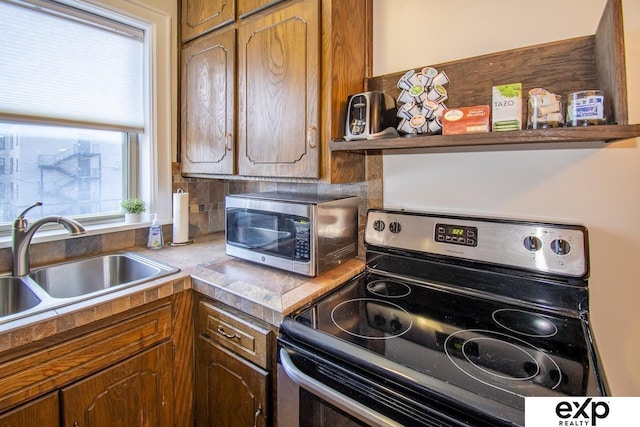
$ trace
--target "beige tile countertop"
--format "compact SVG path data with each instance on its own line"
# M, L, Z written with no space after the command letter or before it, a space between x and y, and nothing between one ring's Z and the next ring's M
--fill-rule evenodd
M198 238L190 245L172 247L168 246L160 250L149 250L145 248L136 248L132 251L179 268L191 277L192 288L198 292L278 326L283 317L350 279L364 270L364 260L354 258L316 277L308 277L230 257L225 254L224 233L215 233Z
M0 324L0 352L51 336L166 297L191 288L198 292L266 321L277 327L285 316L352 278L364 270L364 260L356 258L350 260L317 277L308 277L254 264L225 255L223 232L197 237L192 244L174 247L167 245L162 249L154 250L138 247L125 250L180 268L178 273L106 294L28 316L9 322Z

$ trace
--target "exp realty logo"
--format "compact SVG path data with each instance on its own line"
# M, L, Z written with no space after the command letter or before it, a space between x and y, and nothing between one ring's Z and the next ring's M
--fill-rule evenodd
M610 410L609 402L601 401L595 401L591 398L588 398L582 402L576 401L561 401L556 406L555 410L557 417L565 422L560 421L560 426L580 426L585 425L596 426L599 419L605 419L609 416Z
M640 404L640 398L630 397L583 397L566 396L558 398L552 397L526 397L525 402L525 427L532 427L616 427L637 426L639 421L636 410Z

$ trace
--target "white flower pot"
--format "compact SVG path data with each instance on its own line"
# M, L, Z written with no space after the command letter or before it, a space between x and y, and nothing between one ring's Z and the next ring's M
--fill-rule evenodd
M140 214L130 213L125 213L125 223L129 224L130 223L137 223L141 221L141 216Z

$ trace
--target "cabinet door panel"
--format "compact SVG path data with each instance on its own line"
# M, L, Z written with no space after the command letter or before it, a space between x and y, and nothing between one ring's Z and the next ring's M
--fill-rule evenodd
M186 173L232 174L234 170L234 101L235 79L235 29L221 33L209 34L188 44L183 51L182 115L182 170Z
M303 1L243 24L239 29L239 154L238 161L240 175L316 178L319 176L319 82L319 3L314 1Z
M60 425L59 420L59 399L57 391L43 397L24 404L15 409L4 414L0 415L0 427L23 427L27 426L48 427L57 427Z
M242 18L276 4L281 2L285 0L238 0L237 6L238 12L238 16Z
M268 373L255 366L229 351L200 336L197 345L196 379L197 389L196 398L197 426L234 427L265 426L267 422L269 409L267 405L268 389Z
M62 390L63 412L63 424L69 426L77 424L84 427L141 426L173 426L173 404L172 383L173 361L171 343L167 342L144 352Z
M182 0L181 18L182 30L182 40L186 41L206 32L214 29L231 22L235 19L235 6L236 0Z

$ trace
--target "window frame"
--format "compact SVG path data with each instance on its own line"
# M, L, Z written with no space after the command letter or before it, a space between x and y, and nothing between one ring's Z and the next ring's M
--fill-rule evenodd
M137 135L135 143L136 149L132 159L137 159L138 172L136 180L129 180L129 193L146 201L148 207L142 223L136 226L126 225L122 222L124 215L118 215L114 218L106 218L94 222L85 220L89 234L95 234L139 227L148 225L148 214L156 213L160 224L166 224L172 221L171 195L172 191L172 160L177 157L177 60L178 47L176 38L178 13L177 2L170 0L139 0L135 3L125 0L56 0L61 3L112 18L117 17L126 23L144 29L145 33L145 54L147 83L145 97L145 134ZM37 233L34 241L44 241L65 238L66 233L58 227L58 231L39 237ZM0 229L0 247L6 247L8 242L7 233Z

